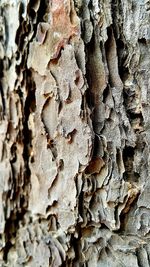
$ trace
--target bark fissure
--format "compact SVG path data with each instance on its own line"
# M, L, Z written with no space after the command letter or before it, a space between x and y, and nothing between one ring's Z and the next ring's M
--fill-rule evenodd
M149 16L149 5L136 0L129 1L117 0L113 1L57 0L14 1L2 0L0 7L0 157L0 226L1 242L0 265L16 267L23 266L50 266L54 267L63 266L86 266L99 267L138 266L145 267L149 266L150 257L149 234L150 225L149 221L150 209L148 198L150 194L149 175L149 138L150 134L149 107L149 79L150 75L149 54L150 47Z

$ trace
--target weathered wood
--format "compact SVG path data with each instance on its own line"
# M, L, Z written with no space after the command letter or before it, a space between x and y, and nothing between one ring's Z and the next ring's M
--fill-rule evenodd
M49 1L43 0L1 0L0 5L0 164L0 235L1 239L0 266L18 267L25 266L43 267L74 266L104 267L108 266L115 267L126 266L148 267L150 263L150 206L149 202L150 188L149 148L150 142L150 34L150 1L134 0L53 0Z

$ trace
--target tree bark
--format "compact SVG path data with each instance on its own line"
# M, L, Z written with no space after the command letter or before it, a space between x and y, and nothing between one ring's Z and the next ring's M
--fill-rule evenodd
M0 266L18 267L22 266L35 267L81 266L96 267L119 267L123 266L146 267L150 266L150 206L149 202L150 196L150 158L149 154L150 134L150 29L149 24L150 1L127 0L1 0L0 7L0 168Z

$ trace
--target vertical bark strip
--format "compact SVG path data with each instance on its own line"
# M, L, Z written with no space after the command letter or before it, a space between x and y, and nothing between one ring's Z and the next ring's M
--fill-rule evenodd
M150 263L150 206L149 202L150 188L149 178L150 116L150 87L150 40L149 17L150 5L149 1L127 0L49 0L1 0L0 6L0 193L0 266L18 267L25 266L43 267L76 266L103 267L107 266L116 267L125 266L148 267Z

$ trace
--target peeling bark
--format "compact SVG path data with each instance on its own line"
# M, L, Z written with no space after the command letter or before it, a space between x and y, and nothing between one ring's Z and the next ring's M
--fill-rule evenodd
M125 0L79 0L24 1L16 0L2 0L0 6L0 145L0 266L18 267L25 266L44 267L72 266L113 267L128 266L147 267L150 263L150 240L149 233L150 227L149 180L150 110L149 106L150 100L150 58L149 1Z

